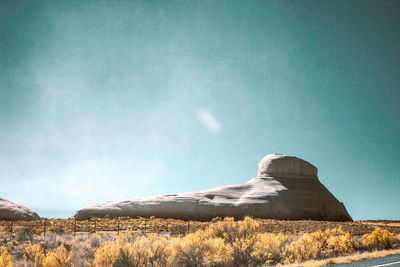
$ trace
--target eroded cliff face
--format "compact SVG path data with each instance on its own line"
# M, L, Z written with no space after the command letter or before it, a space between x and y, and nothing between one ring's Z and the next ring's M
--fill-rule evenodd
M39 215L27 208L21 205L16 204L7 200L0 198L0 220L27 220L40 219Z
M80 220L95 217L105 217L109 218L121 216L163 217L190 220L209 220L217 216L221 217L228 216L239 218L246 216L261 218L284 219L308 219L342 221L352 221L342 202L341 204L320 182L317 175L317 168L308 162L296 157L277 154L271 154L263 158L260 162L257 176L249 181L242 184L224 186L202 191L182 193L148 198L141 198L117 202L109 202L81 209L76 212L75 218Z

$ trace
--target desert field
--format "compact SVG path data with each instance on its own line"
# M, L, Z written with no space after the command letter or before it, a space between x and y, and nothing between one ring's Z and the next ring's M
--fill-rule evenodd
M240 221L235 221L231 218L216 218L209 222L188 221L154 218L141 218L95 219L83 221L76 221L72 219L45 219L29 221L0 221L0 266L156 266L270 266L309 262L311 260L316 267L321 260L381 250L400 249L400 221L367 221L345 222L310 221L309 220L293 221L254 219L248 217Z

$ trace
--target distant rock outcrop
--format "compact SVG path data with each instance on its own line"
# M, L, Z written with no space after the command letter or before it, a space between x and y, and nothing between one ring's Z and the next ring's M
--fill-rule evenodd
M25 207L21 205L16 204L7 200L0 198L0 220L29 220L40 219L39 215L36 213Z
M192 192L115 202L108 202L78 210L75 215L76 219L81 220L93 217L104 217L109 218L122 216L163 217L191 220L208 220L214 217L220 217L229 216L237 218L241 218L248 215L253 217L279 219L306 219L340 221L353 221L343 205L320 182L317 175L317 168L308 162L296 157L277 154L271 154L263 158L260 162L257 176L249 181L242 184L224 186L203 191Z

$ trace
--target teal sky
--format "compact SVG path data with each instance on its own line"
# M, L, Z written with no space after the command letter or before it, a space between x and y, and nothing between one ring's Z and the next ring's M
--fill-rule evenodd
M303 158L318 167L320 180L347 208L353 219L400 219L400 1L366 1L355 1L0 1L0 197L25 205L45 217L68 217L81 207L111 200L117 200L204 189L227 184L242 183L256 176L258 161L266 154L281 153Z

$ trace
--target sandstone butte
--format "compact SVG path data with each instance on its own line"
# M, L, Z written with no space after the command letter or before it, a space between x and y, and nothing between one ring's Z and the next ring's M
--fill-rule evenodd
M21 205L16 204L7 200L0 198L0 220L29 220L40 219L39 215L36 213L25 207Z
M338 201L319 180L316 167L308 162L293 156L287 156L280 154L271 154L264 157L260 162L257 176L242 184L224 186L202 191L182 193L145 198L141 198L124 201L111 201L81 209L76 212L75 218L79 220L89 219L93 217L113 218L121 216L138 217L148 217L152 216L164 218L171 218L187 220L209 220L215 217L234 217L238 219L248 216L259 218L294 220L304 219L338 221L353 221L343 203Z

